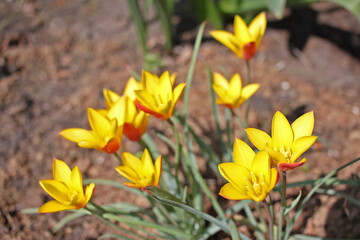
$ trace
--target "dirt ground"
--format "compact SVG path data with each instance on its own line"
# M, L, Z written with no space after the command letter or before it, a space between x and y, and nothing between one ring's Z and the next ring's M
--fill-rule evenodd
M0 1L0 138L0 239L95 239L102 234L115 231L92 217L75 220L54 235L49 230L67 213L27 215L20 213L21 209L39 206L50 199L38 184L38 180L52 178L51 170L54 157L64 160L72 167L77 166L81 169L84 178L101 178L124 181L114 170L117 163L113 157L97 151L82 149L60 137L57 132L68 127L88 128L86 107L105 108L101 89L108 88L121 93L130 74L128 68L140 73L143 62L135 31L125 1L108 0L70 1L61 0L55 1L37 0L13 1ZM360 156L360 63L360 24L350 13L333 4L321 3L308 8L288 11L283 21L276 21L269 15L268 27L258 53L252 62L253 82L261 83L261 87L252 99L251 125L269 132L272 115L279 109L292 120L304 112L313 110L315 114L315 126L314 135L319 136L319 141L305 156L308 161L304 168L292 171L288 176L290 182L316 178L324 175L343 164ZM210 143L215 129L211 111L205 65L209 64L213 71L220 71L224 68L231 74L239 71L245 80L245 63L209 36L212 26L207 26L196 69L190 99L190 111L191 123ZM293 232L326 237L360 238L360 209L339 198L316 194ZM178 21L178 44L170 55L163 52L164 40L158 21L154 21L154 14L150 11L148 16L149 22L148 44L152 52L162 52L168 71L177 73L177 83L185 81L197 25ZM94 202L130 201L141 206L144 202L133 195L107 187L98 186L93 197ZM359 177L360 165L356 164L339 173L339 178L348 179L355 176ZM151 118L149 131L156 129L170 136L172 132ZM136 152L140 146L125 139L122 144L126 151ZM358 189L342 188L345 192L359 198ZM169 151L163 147L162 151L165 155ZM238 109L238 114L243 115L243 109ZM234 134L240 136L240 130Z

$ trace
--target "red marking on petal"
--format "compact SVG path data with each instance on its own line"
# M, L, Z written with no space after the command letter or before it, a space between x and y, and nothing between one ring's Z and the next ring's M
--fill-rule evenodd
M297 163L279 163L278 165L278 169L281 171L286 171L291 170L297 167L301 166L306 162L301 162Z
M134 141L139 141L141 138L142 134L140 130L130 123L124 123L123 128L123 133L129 140Z
M255 42L250 42L246 44L245 44L243 48L243 57L245 61L246 59L246 61L251 59L255 54L256 50L256 46Z
M137 99L135 102L135 103L137 107L138 108L142 111L146 113L150 114L157 118L161 120L168 120L164 118L166 117L165 116L161 114L151 110L142 105Z
M108 153L114 153L119 149L120 145L120 141L116 138L111 138L113 139L110 139L107 143L102 149L104 151Z

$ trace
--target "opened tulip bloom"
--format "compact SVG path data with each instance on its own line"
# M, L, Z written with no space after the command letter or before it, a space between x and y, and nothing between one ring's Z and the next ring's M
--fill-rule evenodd
M90 108L88 108L88 116L90 125L92 130L91 131L79 128L72 128L66 129L60 132L60 135L72 142L76 142L80 147L87 148L91 148L107 152L108 153L115 153L119 148L121 143L122 135L122 126L118 126L117 119L110 119L102 114L98 111Z
M141 137L146 131L147 125L149 118L149 114L146 113L137 108L134 102L129 97L125 95L120 97L111 107L107 112L107 116L111 119L116 118L119 125L123 125L123 134L133 141L140 141Z
M306 113L297 119L290 125L287 119L282 113L278 111L275 114L272 121L272 138L266 133L260 130L252 128L245 129L249 140L260 150L265 150L269 153L271 160L273 166L277 167L281 171L287 171L302 165L306 162L305 158L299 161L296 160L315 143L317 137L312 135L314 124L314 116L313 111Z
M168 120L173 114L175 107L175 105L183 93L185 87L185 83L181 83L173 89L173 85L175 80L175 75L170 76L168 72L165 72L159 77L146 71L143 71L141 80L142 88L141 90L135 90L134 92L137 98L136 103L137 107L143 111L152 115L162 120Z
M215 39L226 46L236 54L239 58L243 58L245 60L249 60L253 57L256 52L264 34L267 25L266 16L264 12L262 12L253 19L249 26L247 26L243 19L240 16L236 15L234 21L234 34L228 32L223 30L215 30L210 33Z
M234 145L233 154L234 162L221 163L218 167L221 175L229 182L222 187L219 194L225 198L232 200L240 200L251 199L258 202L263 201L271 190L274 188L278 180L278 171L274 168L270 168L270 161L268 153L265 151L261 151L256 154L254 152L246 143L239 139L236 139Z
M215 92L217 93L218 97L216 100L217 104L223 105L231 109L237 108L248 99L256 92L260 85L255 83L242 87L241 79L239 74L234 74L228 82L225 77L218 73L214 73L213 77L214 81L212 86Z
M122 159L123 165L116 168L119 173L126 178L132 182L126 182L125 185L129 187L135 188L142 189L148 186L157 186L159 182L160 177L162 168L162 159L161 155L156 159L154 164L149 153L147 149L145 149L141 159L140 159L133 155L129 153L125 152L122 155Z
M55 199L48 202L43 205L39 208L38 213L48 213L61 211L65 210L76 209L84 208L89 201L93 193L95 186L93 183L89 184L85 189L85 194L83 189L81 172L77 166L72 170L62 161L54 158L53 169L53 180L42 180L39 182L41 186L49 195Z

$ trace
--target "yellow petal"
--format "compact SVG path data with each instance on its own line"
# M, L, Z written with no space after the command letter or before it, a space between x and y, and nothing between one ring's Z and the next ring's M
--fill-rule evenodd
M272 139L271 138L268 134L260 130L253 128L248 128L246 129L245 129L247 136L254 146L260 150L264 150L266 148L266 144L270 145L271 146Z
M150 176L154 175L155 171L154 165L151 157L147 149L145 149L142 156L141 161L141 170L142 170L141 174L144 176Z
M271 177L270 181L269 188L268 192L270 192L276 185L278 181L279 175L278 171L276 170L278 169L272 168L271 169Z
M151 110L153 110L157 107L157 103L155 99L151 93L146 90L138 90L134 91L135 94L137 99L142 105Z
M85 199L84 206L88 203L93 194L95 188L95 184L94 183L90 183L87 187L86 185L85 192Z
M116 166L116 171L122 175L122 176L131 181L135 183L139 182L140 179L138 173L133 169L129 167L123 166L118 166L117 168Z
M245 86L242 90L242 93L241 94L243 98L248 99L257 91L260 86L261 85L257 84L253 83L255 84L250 84Z
M38 213L51 213L56 212L73 209L75 209L78 207L71 205L66 205L61 203L54 200L50 200L52 201L47 202L38 209Z
M240 192L239 190L229 183L226 183L220 190L219 195L220 195L225 198L231 200L240 200L249 199L248 194L247 196L246 192Z
M279 150L281 146L286 147L284 148L291 147L294 138L293 131L287 119L286 118L281 112L277 111L274 116L272 122L272 133L273 147L277 148Z
M93 142L91 141L82 141L78 143L78 146L83 148L94 149L100 149L106 145L106 142L104 141L99 140L101 139L97 139L97 140Z
M264 175L265 180L266 184L269 184L270 182L270 159L268 153L264 150L257 153L254 158L251 165L251 171L252 171L258 176L262 174Z
M175 107L175 106L179 99L182 95L185 89L186 85L186 83L181 83L175 87L173 91L173 97L171 102L171 106L168 112L168 118L170 118L173 114Z
M162 156L160 155L155 161L155 175L154 186L157 186L159 184L159 180L161 175L162 169Z
M229 48L231 50L240 58L242 58L242 52L239 45L238 41L239 41L234 35L228 32L221 30L217 30L215 31L211 31L210 34L218 41Z
M125 96L124 103L125 106L123 110L124 114L124 122L131 123L133 123L135 120L136 116L137 116L139 111L138 110L135 104L129 97Z
M103 89L103 94L106 101L106 104L107 108L110 108L112 105L113 104L118 100L120 96L116 93L108 89Z
M82 141L86 141L95 142L97 141L97 137L95 136L93 132L84 129L78 128L70 128L68 129L62 130L59 134L66 139L70 141L78 143Z
M312 146L315 142L317 138L316 136L304 136L306 137L302 137L296 140L293 145L291 150L292 150L291 160L289 161L294 162L295 162L300 155L302 154Z
M175 73L174 73L170 75L170 79L171 85L172 87L174 85L177 74Z
M88 115L89 121L91 128L97 136L101 138L101 139L105 139L107 136L111 128L109 120L101 114L99 113L95 110L91 108L88 108Z
M122 161L124 166L129 167L135 170L139 170L140 171L142 166L141 161L140 159L130 153L126 152L123 152L122 155Z
M125 87L124 92L123 91L124 96L128 96L132 101L135 101L136 99L136 95L135 97L134 90L142 89L141 88L141 83L136 80L135 78L131 77L130 77Z
M245 192L246 191L244 179L248 179L250 178L250 174L248 170L244 167L240 165L233 163L230 162L226 163L222 163L218 165L219 170L221 175L230 183L237 189L241 192Z
M293 122L291 126L293 130L294 134L294 141L295 141L300 138L306 136L311 136L313 131L314 125L314 116L313 111L306 113L301 116Z
M251 169L251 165L255 155L254 151L243 141L237 138L236 137L233 149L233 153L234 163L242 166L248 169Z
M83 196L84 194L83 192L82 177L81 173L78 167L75 167L71 172L71 190L75 190L80 194Z
M270 157L271 163L271 164L273 167L277 167L279 163L285 163L287 162L284 156L284 155L277 151L275 151L272 149L267 148L267 151Z
M234 74L230 80L229 85L229 95L234 99L240 98L241 97L242 87L241 79L239 74Z
M64 162L60 160L56 159L54 159L53 166L53 174L54 180L59 181L61 181L67 184L69 184L71 181L71 170L68 165Z
M247 25L244 21L240 16L236 15L234 21L234 34L236 38L240 40L242 44L245 44L252 41L252 40L250 37Z
M144 90L146 90L152 94L153 94L157 92L158 82L158 78L156 75L152 74L151 73L144 70L143 70L141 82L143 91ZM136 97L139 97L136 95L135 93Z
M255 41L256 45L256 49L258 47L260 43L265 32L266 27L267 23L266 16L265 12L261 12L263 13L258 14L252 21L249 26L249 31L251 38Z
M229 83L224 76L216 72L216 73L213 74L213 86L215 85L225 90L228 90L229 88Z
M46 192L52 197L56 200L60 202L65 203L69 202L68 194L69 190L67 186L63 183L55 180L42 180L39 182L44 191Z
M170 100L172 97L172 86L169 73L170 72L166 71L160 76L158 83L158 87L157 92L161 93L162 96L166 96L167 97L163 100L165 101Z

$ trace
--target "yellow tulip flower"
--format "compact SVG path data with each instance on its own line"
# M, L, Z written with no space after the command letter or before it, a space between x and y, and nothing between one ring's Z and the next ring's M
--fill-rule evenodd
M110 119L105 116L99 111L95 110L91 108L88 108L88 115L89 121L92 131L87 130L79 128L71 128L63 130L59 134L65 138L70 141L75 142L81 147L86 148L91 148L107 152L108 153L115 153L119 148L121 143L122 135L122 126L118 126L116 119Z
M129 97L125 95L120 97L111 107L107 112L107 116L111 119L116 118L119 125L123 125L123 134L128 138L133 141L139 141L141 137L146 131L147 125L149 118L149 114L146 113L137 108L134 102Z
M237 108L254 94L261 85L254 83L246 86L242 88L242 84L241 79L239 74L234 74L231 78L229 83L224 76L218 73L214 73L213 77L214 81L212 87L219 97L216 99L216 103L221 105L225 105L227 107L231 109Z
M261 151L256 154L254 152L246 143L239 139L236 139L234 144L233 153L234 163L229 162L225 163L221 163L218 167L221 175L229 182L222 187L219 194L223 197L232 200L240 200L251 199L258 202L263 201L271 190L274 188L278 180L278 171L274 168L270 168L270 161L268 153L265 151Z
M137 81L135 78L131 77L128 81L126 85L123 93L124 95L129 97L132 101L134 101L136 100L136 96L134 92L136 90L142 89L142 87L141 82Z
M49 195L55 199L48 202L43 205L39 208L38 213L49 213L72 209L77 209L84 208L89 201L94 191L95 186L94 183L89 184L85 189L85 195L83 189L81 172L77 166L71 170L68 165L64 162L58 159L54 159L53 168L53 180L43 180L39 181L41 186Z
M122 153L123 166L118 166L116 169L120 174L132 182L126 182L125 185L129 187L142 189L149 186L157 186L159 182L160 177L162 168L162 159L161 155L156 159L154 164L149 153L147 149L145 149L143 154L141 160L135 156L131 154L126 152Z
M228 32L223 30L219 30L211 31L210 34L218 41L229 48L231 50L240 58L242 58L245 60L250 60L254 55L261 41L265 31L267 23L266 16L264 12L262 12L253 19L249 26L247 26L243 19L240 16L236 15L234 21L234 34Z
M175 105L181 96L184 90L186 83L181 83L173 89L173 85L175 80L175 75L170 76L168 72L165 72L159 77L146 71L143 71L141 80L142 88L141 90L135 90L134 92L137 98L136 103L137 107L143 111L152 115L162 120L167 120L172 116L174 111Z
M307 161L304 157L300 162L296 162L299 157L314 144L317 138L316 136L312 136L314 125L314 116L313 111L306 113L297 119L290 125L287 119L281 112L277 111L274 116L272 122L272 138L266 133L260 130L252 128L247 128L245 130L250 141L260 150L266 150L269 154L273 166L277 166L280 171L287 171L302 165Z

